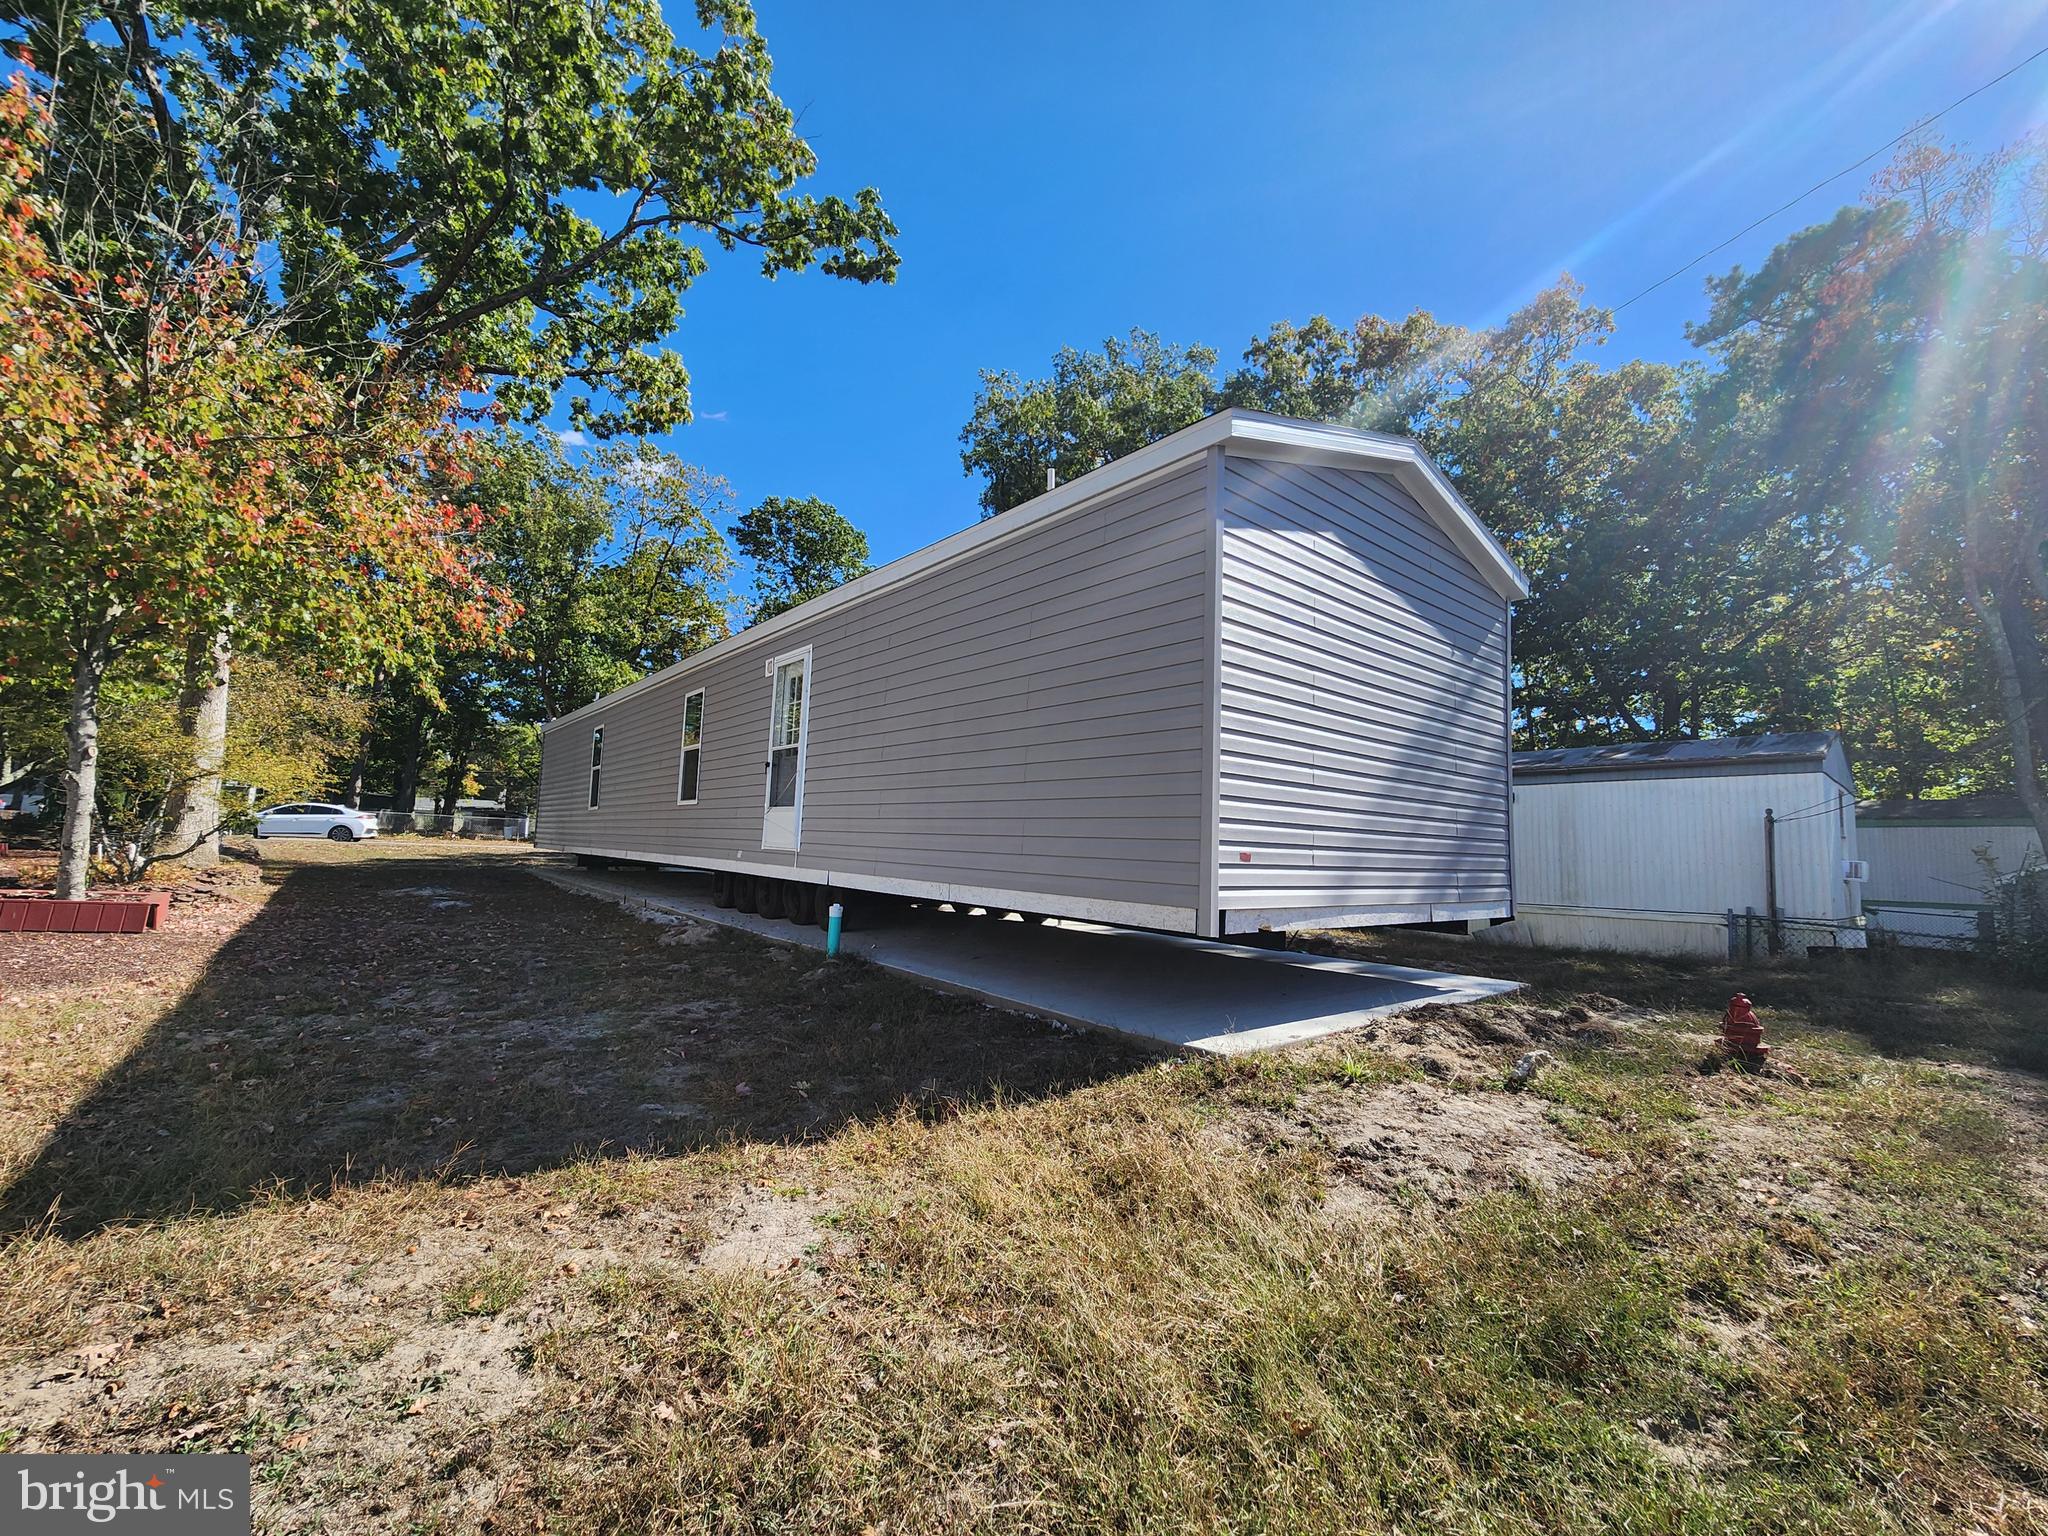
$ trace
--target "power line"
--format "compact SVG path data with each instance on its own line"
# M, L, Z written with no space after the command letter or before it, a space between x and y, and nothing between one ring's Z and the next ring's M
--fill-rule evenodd
M2019 61L1997 76L1973 89L1933 114L1918 121L1906 130L1853 163L1826 177L1633 295L1612 309L1617 313L1684 274L1829 185L1855 172L1964 104L2001 83L2048 53L2048 46L2044 46Z
M1774 815L1776 822L1782 824L1789 821L1826 814L1833 814L1837 807L1837 799L1832 794L1829 798L1795 810Z

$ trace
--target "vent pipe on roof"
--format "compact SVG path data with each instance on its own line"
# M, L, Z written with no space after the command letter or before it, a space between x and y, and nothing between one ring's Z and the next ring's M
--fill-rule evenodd
M1056 488L1056 467L1049 463L1046 469L1045 489L1049 492Z

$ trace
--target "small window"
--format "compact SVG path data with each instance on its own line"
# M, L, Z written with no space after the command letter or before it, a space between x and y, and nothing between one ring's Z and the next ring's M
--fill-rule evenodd
M591 747L589 789L589 806L594 809L599 805L601 768L603 743L603 727L597 727L592 730Z
M698 797L704 700L704 690L700 689L691 692L684 698L678 786L678 804L696 804Z

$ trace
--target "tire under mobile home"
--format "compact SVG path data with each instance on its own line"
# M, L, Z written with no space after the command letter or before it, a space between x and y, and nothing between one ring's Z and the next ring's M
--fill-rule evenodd
M1527 582L1428 458L1408 440L1229 410L911 555L557 720L545 727L537 841L542 848L714 872L721 900L810 911L871 892L1209 936L1324 925L1484 922L1511 918L1509 730L1510 613Z

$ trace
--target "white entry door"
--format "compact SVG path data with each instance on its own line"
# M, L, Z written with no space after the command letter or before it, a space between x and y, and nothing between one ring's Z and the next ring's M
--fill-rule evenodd
M799 847L804 776L810 654L808 650L777 658L769 667L772 683L772 711L762 845L766 849L794 850Z

